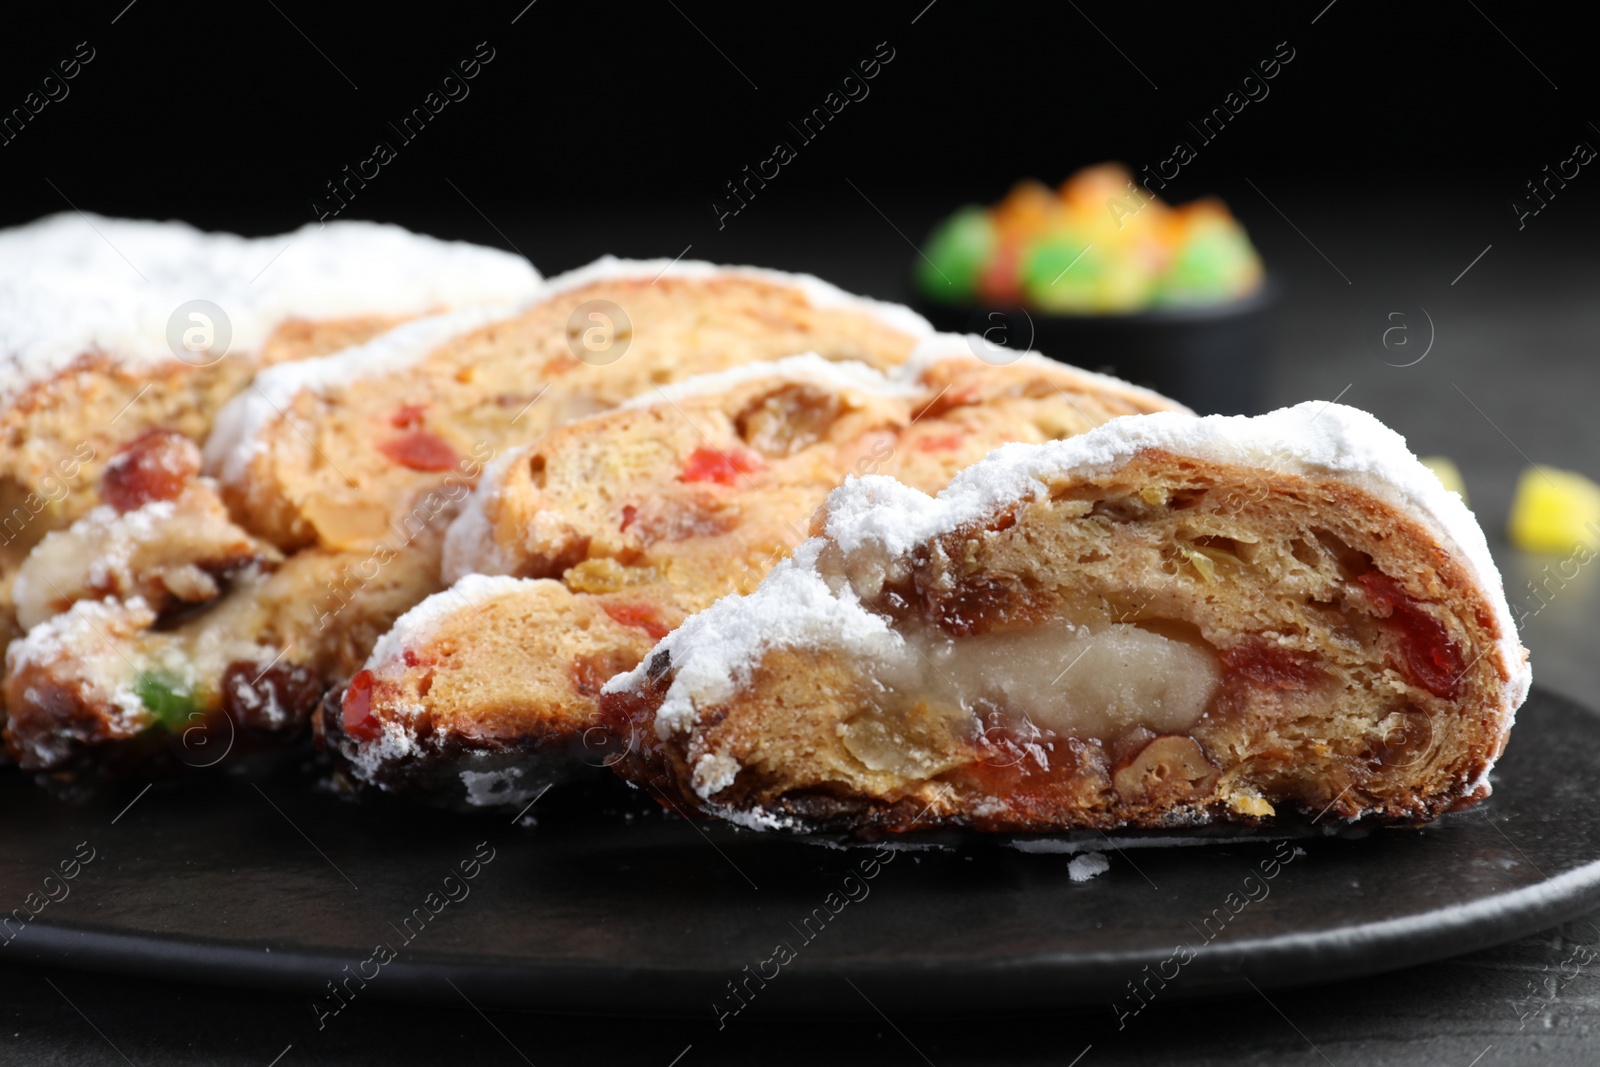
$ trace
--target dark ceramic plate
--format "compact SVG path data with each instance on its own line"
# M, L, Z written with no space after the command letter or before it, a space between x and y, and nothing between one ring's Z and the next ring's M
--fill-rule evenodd
M523 819L419 812L391 803L353 803L313 787L303 768L162 785L73 805L45 795L13 771L0 777L0 905L34 919L4 926L6 957L148 976L284 988L327 999L326 982L346 982L359 996L449 999L565 1011L703 1014L736 1007L728 982L782 1011L875 1007L889 1013L1022 1011L1090 1003L1136 1007L1130 987L1169 998L1314 983L1385 971L1505 942L1577 916L1600 902L1600 717L1538 690L1523 710L1488 804L1423 830L1378 830L1363 838L1235 839L1180 846L1088 835L1110 862L1100 876L1074 882L1067 855L970 840L950 850L897 851L884 863L872 849L842 849L685 822L606 782L540 800ZM66 861L75 878L48 877Z
M957 307L918 300L913 305L940 330L981 335L995 345L1034 350L1069 364L1110 373L1178 399L1201 414L1257 414L1264 410L1264 384L1271 342L1271 317L1279 296L1279 287L1269 279L1254 294L1223 304L1119 314L1055 314L1015 307Z

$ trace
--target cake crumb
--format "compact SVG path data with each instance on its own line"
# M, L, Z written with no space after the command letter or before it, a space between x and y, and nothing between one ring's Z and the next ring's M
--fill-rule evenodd
M1072 881L1080 883L1088 881L1109 869L1109 862L1103 854L1098 852L1088 852L1074 858L1068 865L1068 872Z

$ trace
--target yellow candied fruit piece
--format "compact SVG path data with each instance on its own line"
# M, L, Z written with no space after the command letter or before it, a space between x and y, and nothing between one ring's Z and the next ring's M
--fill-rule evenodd
M592 594L606 594L649 583L658 578L655 569L647 567L629 567L609 558L597 558L583 561L569 569L563 575L563 581L572 592Z
M1452 460L1444 456L1421 457L1421 462L1433 472L1445 488L1458 494L1464 503L1468 502L1466 487L1459 469Z
M1583 475L1550 467L1536 466L1522 471L1515 491L1508 524L1508 531L1514 546L1527 551L1571 552L1578 544L1600 545L1600 486Z
M1145 486L1140 489L1139 494L1142 500L1147 504L1153 506L1164 506L1168 500L1168 494L1165 488L1158 486Z

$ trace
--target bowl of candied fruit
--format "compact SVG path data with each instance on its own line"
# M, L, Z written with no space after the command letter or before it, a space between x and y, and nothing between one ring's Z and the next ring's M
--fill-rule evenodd
M1201 412L1254 413L1260 409L1271 313L1277 294L1248 235L1219 198L1205 198L1174 206L1164 202L1117 163L1080 169L1055 189L1033 180L1023 181L996 205L962 207L936 224L912 268L917 308L940 329L980 335L990 346L1033 349L1071 364L1112 373L1175 397Z

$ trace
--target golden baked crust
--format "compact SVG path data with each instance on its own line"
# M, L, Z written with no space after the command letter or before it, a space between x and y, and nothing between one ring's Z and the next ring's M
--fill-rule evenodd
M1279 818L1424 822L1489 795L1488 776L1527 688L1526 653L1517 645L1496 576L1466 562L1488 552L1469 552L1416 504L1371 477L1203 452L1136 446L1114 460L1047 466L1026 489L991 488L987 502L904 551L877 548L831 509L849 508L856 519L871 512L865 492L835 499L821 527L834 532L744 604L725 601L665 642L600 701L607 728L629 751L616 770L682 804L764 828L841 831L869 836L954 825L988 832L1259 823ZM807 602L813 629L797 623L789 637L724 646L785 599ZM985 464L962 476L969 500L983 500ZM907 522L921 504L902 495Z
M436 595L386 637L339 706L325 708L321 729L360 779L394 790L424 791L474 803L513 803L584 761L598 767L610 755L597 728L595 697L608 678L635 666L654 641L725 594L748 592L807 535L812 513L850 475L881 473L932 490L1001 443L1070 437L1118 415L1174 407L1163 399L1036 358L1000 368L966 355L938 359L899 384L861 369L834 372L813 357L785 360L756 375L715 376L622 409L557 428L498 467L450 531L445 577L463 577L450 592ZM519 776L502 791L468 797L452 774L482 775L490 767ZM485 581L483 572L539 581Z

